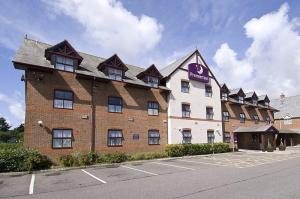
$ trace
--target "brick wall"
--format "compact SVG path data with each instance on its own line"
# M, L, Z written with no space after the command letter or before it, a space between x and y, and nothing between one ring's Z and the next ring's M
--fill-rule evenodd
M76 78L76 74L62 71L44 72L30 70L26 70L26 111L24 141L25 146L36 149L54 159L63 154L68 154L76 152L88 152L91 148L92 124L92 110L91 101L92 81L87 79L80 78ZM95 147L97 152L103 153L117 151L122 151L130 153L144 151L155 151L162 150L167 142L167 124L163 121L167 121L167 110L166 93L162 93L160 89L146 89L127 86L121 82L113 82L97 82L94 91L96 110L96 134ZM73 140L71 149L52 149L52 128L69 128L73 129ZM53 105L54 89L69 90L74 92L74 99L73 110L61 109L54 109ZM111 128L118 128L123 130L124 141L122 147L107 147L107 131ZM108 113L108 96L119 96L123 98L123 113ZM155 129L159 130L161 138L160 145L148 145L148 129ZM158 101L160 105L160 112L159 116L148 116L147 111L147 101ZM141 138L137 141L132 141L132 133L138 133ZM43 127L38 126L38 121L43 121ZM82 119L82 116L88 116L88 119ZM133 121L129 120L133 117Z

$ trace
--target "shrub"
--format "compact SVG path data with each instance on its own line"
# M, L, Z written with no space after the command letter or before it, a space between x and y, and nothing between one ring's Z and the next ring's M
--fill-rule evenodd
M69 167L74 165L74 157L71 155L63 155L59 157L59 163L65 167Z
M78 166L82 166L95 164L96 163L98 158L98 154L94 152L89 152L84 154L82 153L75 153L71 155L64 155L60 156L59 161L59 163L65 167Z
M22 144L18 144L8 143L0 143L0 150L15 149L17 149L22 148Z
M109 163L120 163L125 161L130 160L130 157L126 154L122 152L114 152L116 153L106 154L104 155L103 160L104 162Z
M4 149L0 150L0 172L15 171L30 171L40 169L46 169L50 167L51 165L51 161L45 156L40 154L39 152L22 148L18 148L16 149Z
M224 143L215 143L214 145L205 143L206 144L175 144L167 145L166 149L166 153L170 156L172 157L176 157L188 155L196 155L209 154L213 152L214 150L214 153L219 153L228 152L229 150L229 145Z
M131 155L131 160L147 160L161 158L168 157L167 153L163 152L148 152L146 153L138 153Z

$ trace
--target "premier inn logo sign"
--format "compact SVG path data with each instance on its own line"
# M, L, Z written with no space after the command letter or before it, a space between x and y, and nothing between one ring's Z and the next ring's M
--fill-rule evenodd
M209 81L208 69L202 65L197 63L192 63L188 65L188 75L189 79L205 83L208 83Z

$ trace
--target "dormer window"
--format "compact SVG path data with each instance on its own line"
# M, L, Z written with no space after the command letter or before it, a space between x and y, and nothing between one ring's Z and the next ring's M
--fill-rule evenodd
M147 83L149 86L157 88L159 83L159 81L157 77L149 76L147 76Z
M108 67L107 70L108 75L109 79L115 80L122 81L122 77L123 71L115 68Z
M222 92L221 95L221 99L227 101L228 99L228 93Z
M61 56L56 56L55 67L56 69L72 72L74 72L74 60L70 58Z
M257 102L259 102L255 99L252 100L253 105L257 105Z
M244 102L244 97L242 96L238 96L238 102L243 104Z
M269 102L265 101L265 106L269 106Z

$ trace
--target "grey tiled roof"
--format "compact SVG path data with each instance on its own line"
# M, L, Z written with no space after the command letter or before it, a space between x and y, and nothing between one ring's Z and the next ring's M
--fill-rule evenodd
M274 119L281 119L286 116L288 115L293 118L294 117L300 117L300 95L296 95L298 96L285 97L282 103L280 99L275 99L271 100L270 104L274 107L280 111L280 112L275 113L274 117L276 118Z
M268 129L272 127L277 130L272 124L267 124L269 125L260 125L262 126L257 125L247 126L248 127L244 126L241 126L234 130L233 132L236 133L251 132L264 132L268 130Z
M198 50L195 50L191 52L184 56L172 63L168 65L162 69L161 68L160 73L164 76L162 77L167 77L180 66L183 62L197 51Z
M36 41L29 39L24 39L23 43L17 52L12 62L31 65L44 68L54 69L54 67L45 57L45 50L53 45L51 45L42 42ZM109 79L105 74L97 69L98 65L102 62L106 60L106 59L92 55L80 52L78 52L83 59L79 67L75 72L76 73L105 79ZM146 69L139 67L127 64L128 69L125 73L125 77L124 82L126 82L138 85L149 87L146 83L136 77L136 75L140 73ZM163 86L160 86L161 89L170 90Z
M251 92L245 93L245 98L252 98L252 97L254 93L253 91Z
M262 95L258 96L258 101L261 101L266 100L264 99L268 96L266 95Z
M234 89L229 89L230 92L229 95L235 95L239 93L237 92L239 92L241 88L236 88Z

